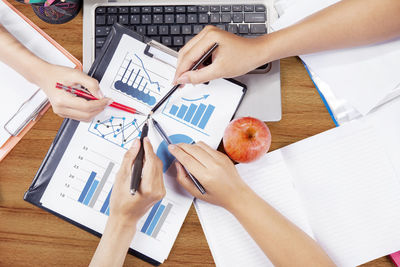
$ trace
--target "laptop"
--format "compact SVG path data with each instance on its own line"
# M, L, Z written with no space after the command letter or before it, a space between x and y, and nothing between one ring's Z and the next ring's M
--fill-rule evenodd
M83 63L84 71L88 71L96 56L99 52L113 23L117 22L135 31L169 47L177 51L195 35L207 25L214 25L222 29L247 38L252 38L268 33L270 24L274 22L278 15L274 8L274 0L216 0L212 1L200 0L184 1L180 0L170 1L150 0L146 1L126 0L84 0L83 13ZM279 61L274 61L258 68L245 75L234 78L247 85L248 90L244 99L237 112L235 117L250 116L266 121L279 121L281 117L281 97L280 68Z

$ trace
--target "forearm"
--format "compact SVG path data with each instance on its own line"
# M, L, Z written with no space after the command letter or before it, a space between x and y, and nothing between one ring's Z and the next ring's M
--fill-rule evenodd
M49 64L32 53L27 49L17 40L0 24L0 61L8 65L23 76L29 81L36 84L39 83L38 78L47 74L45 73L41 73L41 70L45 70Z
M94 266L98 267L105 266L122 266L124 262L130 244L136 231L136 222L131 222L128 224L122 223L115 219L110 217L107 223L107 225L99 244L93 257L91 261L90 266Z
M263 36L265 49L269 52L265 61L270 61L286 57L317 52L325 50L336 49L370 44L392 39L400 35L400 1L396 0L344 0L308 17L294 25L276 32Z
M240 201L228 209L238 220L272 262L276 266L334 266L334 264L317 243L263 200L250 190L246 190L241 198L247 201Z

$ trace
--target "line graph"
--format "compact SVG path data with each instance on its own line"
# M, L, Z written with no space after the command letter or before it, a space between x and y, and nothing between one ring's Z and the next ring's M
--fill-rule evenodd
M141 135L141 124L143 123L144 119L139 120L139 117L134 117L130 119L122 117L111 116L104 120L97 119L93 120L89 127L88 131L93 134L106 140L120 147L127 149L129 148L128 144L130 143Z
M161 83L168 81L168 79L152 71L145 67L145 64L141 58L135 53L127 53L113 81L113 89L114 89L142 103L152 106L156 103L157 97L161 96L161 91L164 87Z

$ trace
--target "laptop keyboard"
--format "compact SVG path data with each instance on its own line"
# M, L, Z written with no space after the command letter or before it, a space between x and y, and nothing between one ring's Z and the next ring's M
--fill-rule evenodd
M117 22L139 33L165 45L177 51L187 43L192 37L198 33L207 25L213 25L229 32L245 37L256 37L267 33L267 14L265 5L245 5L197 5L185 6L179 5L173 6L100 6L95 9L95 54L98 55L113 24Z

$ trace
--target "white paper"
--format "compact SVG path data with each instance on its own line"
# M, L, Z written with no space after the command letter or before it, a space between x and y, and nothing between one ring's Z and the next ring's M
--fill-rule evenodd
M75 67L75 65L53 45L49 42L3 2L4 1L0 1L0 24L4 27L19 41L32 52L42 59L54 64L70 67ZM0 96L0 147L7 141L10 136L4 128L5 123L16 113L23 103L33 95L39 87L29 82L21 75L0 61L1 98ZM19 125L31 116L32 112L46 100L46 96L43 92L39 92L32 103L30 103L23 108L19 117L12 124ZM10 127L14 129L19 127Z
M195 200L195 206L198 214L215 262L217 266L273 266L269 260L251 237L231 213L220 207L199 200ZM292 178L282 158L280 150L269 153L256 162L249 164L242 164L236 165L239 173L245 181L258 195L284 215L284 216L297 225L305 232L312 237L313 235L297 193L293 187Z
M329 85L337 98L348 100L350 104L356 108L361 114L365 115L371 110L391 92L400 82L398 71L400 68L400 38L392 41L371 45L354 48L336 50L300 56L303 61L325 82ZM320 10L339 1L337 0L319 0L307 1L297 1L285 10L282 16L272 27L275 31L287 27Z
M304 140L281 149L283 157L294 177L295 186L305 207L311 227L317 241L338 266L352 266L359 265L379 257L392 253L400 248L400 183L372 125L364 120L357 120Z
M137 137L145 116L132 115L108 107L90 123L80 123L41 200L44 206L59 213L100 233L103 232L108 216L101 211L112 186L123 155ZM219 78L208 85L192 86L188 85L174 93L170 98L153 116L161 125L174 143L197 141L201 140L216 148L221 140L225 128L229 122L242 96L242 87ZM117 101L147 113L155 103L151 97L155 97L156 102L170 90L175 69L148 57L143 52L146 45L124 34L100 83L101 88L105 95ZM164 261L168 256L192 202L192 197L175 182L176 175L172 157L167 151L167 146L150 123L149 134L154 150L164 163L164 178L167 194L161 203L167 211L168 205L172 207L163 224L157 224L154 229L143 232L150 210L138 224L137 232L131 244L132 248L160 262ZM79 201L91 174L95 172L95 181L100 181L110 164L114 167L100 194L95 198L95 192L87 203ZM160 225L160 232L155 235L158 225ZM228 97L230 101L220 101ZM183 113L185 105L188 109ZM201 114L201 107L205 108ZM89 205L93 199L93 206Z

